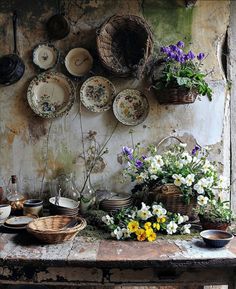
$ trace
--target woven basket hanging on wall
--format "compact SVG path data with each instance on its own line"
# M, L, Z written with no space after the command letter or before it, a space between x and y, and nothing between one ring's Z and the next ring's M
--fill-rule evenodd
M139 72L143 70L145 64L153 49L153 36L150 27L144 19L138 16L132 15L115 15L105 22L97 33L97 46L99 57L103 65L111 72L116 75L124 77L138 70Z
M157 90L155 88L155 92L158 102L161 104L187 104L194 103L198 94L196 90L191 90L187 88L177 87L179 88L169 88Z

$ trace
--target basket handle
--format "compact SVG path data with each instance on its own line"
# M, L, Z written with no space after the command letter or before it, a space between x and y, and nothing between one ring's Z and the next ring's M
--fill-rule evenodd
M159 148L161 144L165 142L166 140L171 139L175 139L179 141L181 143L183 143L182 140L175 136L168 136L166 137L165 137L159 141L159 142L156 146L156 148Z

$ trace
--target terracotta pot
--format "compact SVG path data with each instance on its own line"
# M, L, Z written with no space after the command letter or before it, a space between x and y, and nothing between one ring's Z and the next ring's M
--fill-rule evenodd
M228 227L230 224L231 223L221 222L213 222L204 218L202 215L199 215L199 218L203 229L206 230L210 229L221 230L226 231Z

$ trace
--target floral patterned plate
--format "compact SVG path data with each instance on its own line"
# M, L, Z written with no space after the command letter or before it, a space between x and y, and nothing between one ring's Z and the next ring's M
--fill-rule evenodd
M93 76L95 77L91 77L84 82L80 90L80 97L81 101L85 107L89 110L93 112L101 112L109 110L112 106L112 103L115 96L115 88L113 84L107 79L103 77L99 76Z
M143 122L146 118L148 114L149 110L149 104L147 99L145 95L140 92L141 91L131 89L127 89L122 91L116 96L116 97L113 103L113 111L115 116L119 121L125 125L129 125L132 126L137 125Z
M33 60L34 64L38 66L40 69L47 70L54 67L56 64L58 60L59 55L58 51L54 46L54 45L47 43L40 43L34 48L33 53Z
M45 118L53 118L62 116L70 110L74 102L75 96L75 89L73 84L71 80L64 75L60 73L56 72L47 72L37 75L31 82L28 88L27 95L28 102L33 111L38 115Z

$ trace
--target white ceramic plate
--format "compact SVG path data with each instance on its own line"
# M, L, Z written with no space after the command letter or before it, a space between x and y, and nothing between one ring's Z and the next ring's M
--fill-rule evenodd
M59 205L56 205L55 202L56 197L55 199L55 197L51 197L49 200L49 202L55 206L57 206L65 208L74 209L78 208L79 204L79 203L71 199L62 197L59 198Z
M4 225L8 226L9 227L20 227L25 226L30 222L36 218L25 216L20 216L18 217L13 217L6 220Z
M93 59L88 50L87 50L83 48L75 48L71 50L70 50L68 54L66 55L65 60L65 64L66 68L71 75L76 76L83 76L87 74L92 68L93 64Z
M146 118L149 112L149 104L147 99L145 95L139 91L137 90L131 89L128 89L121 91L116 97L113 103L113 111L115 116L119 121L125 125L133 126L142 123Z
M80 97L81 101L85 107L89 110L93 112L101 112L109 110L112 106L112 103L115 96L115 88L113 84L107 79L103 77L99 76L95 76L86 80L83 84L80 90Z
M56 72L45 72L35 77L31 82L28 88L27 95L28 102L33 111L38 115L45 118L53 118L61 116L68 112L71 108L74 102L75 96L75 89L72 81L63 74Z
M33 60L34 64L38 66L40 69L47 70L54 67L56 64L57 63L59 54L57 49L54 46L54 45L47 43L41 43L36 46L33 51Z

